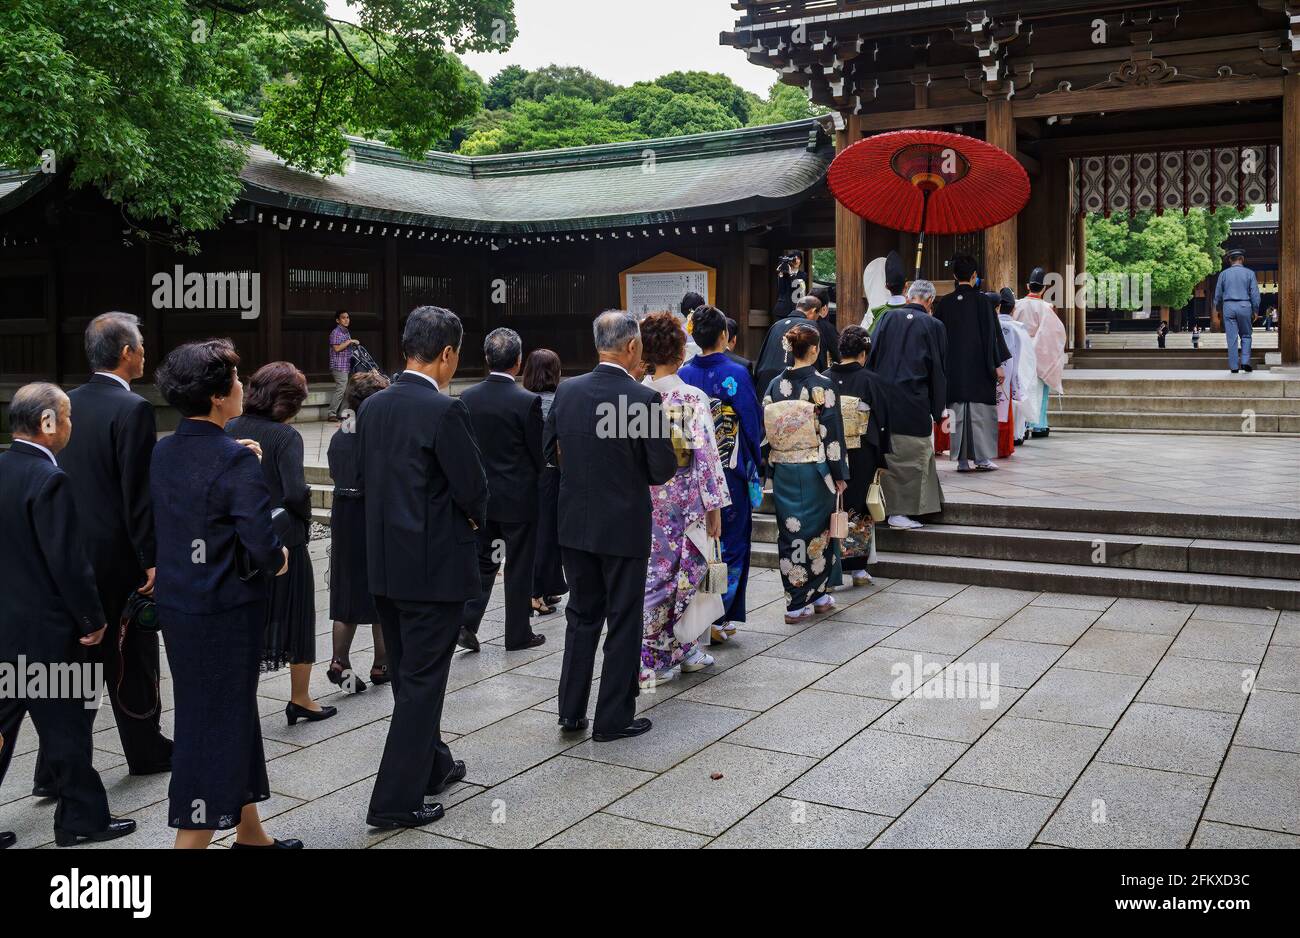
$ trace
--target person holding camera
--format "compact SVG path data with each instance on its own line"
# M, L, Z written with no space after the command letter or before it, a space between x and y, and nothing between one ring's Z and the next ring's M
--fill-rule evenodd
M802 255L797 252L788 252L780 257L777 268L778 280L777 300L773 310L773 317L780 318L789 316L797 305L808 293L808 278L802 267Z

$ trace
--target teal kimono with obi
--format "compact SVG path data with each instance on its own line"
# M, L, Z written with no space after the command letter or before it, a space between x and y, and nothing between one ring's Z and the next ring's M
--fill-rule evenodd
M778 528L778 547L781 573L790 612L798 612L827 593L829 586L840 582L839 543L830 538L829 521L836 507L835 482L849 480L849 469L837 391L833 383L810 366L784 370L767 387L763 403L765 431L764 455L772 485Z

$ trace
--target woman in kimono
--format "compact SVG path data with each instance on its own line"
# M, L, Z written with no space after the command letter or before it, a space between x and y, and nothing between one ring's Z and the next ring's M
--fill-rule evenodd
M800 324L787 331L783 342L788 345L795 362L772 380L764 395L765 451L777 516L780 569L787 596L786 624L794 624L836 608L827 588L839 582L839 546L830 538L830 516L835 512L837 496L845 490L849 474L837 393L834 384L814 369L819 352L820 333L812 324Z
M727 591L723 598L724 612L712 628L712 641L721 642L731 638L746 618L746 593L750 564L753 502L752 493L756 490L761 500L758 468L761 460L762 419L751 377L746 368L727 356L728 333L725 315L715 307L705 306L693 312L690 321L691 334L704 351L680 368L679 375L687 384L700 389L709 399L717 444L730 499L721 516L723 558L728 567Z
M698 640L723 613L722 594L702 591L721 528L721 509L729 503L727 483L715 438L709 399L704 392L685 383L679 375L686 349L686 333L673 313L658 313L647 316L641 324L644 357L648 371L643 383L661 393L667 428L672 432L678 459L677 473L665 484L651 487L652 511L652 537L644 597L644 624L640 684L647 688L675 678L680 671L693 672L712 666L715 660L698 646Z
M864 367L870 343L870 333L859 325L846 327L839 339L840 362L830 367L823 375L835 385L844 426L844 436L850 474L842 502L849 516L849 536L841 545L841 568L851 572L853 586L867 586L873 581L866 568L876 560L874 529L866 504L868 491L877 471L886 468L886 456L890 450L886 396L886 391L874 372Z

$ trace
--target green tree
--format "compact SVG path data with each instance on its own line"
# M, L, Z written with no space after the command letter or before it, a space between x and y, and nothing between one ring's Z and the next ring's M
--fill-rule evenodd
M780 123L809 118L828 113L828 109L811 103L805 90L779 81L774 83L770 89L766 100L759 100L747 125L756 126Z
M591 102L599 102L613 94L619 87L613 83L602 79L585 69L573 66L561 66L553 64L527 73L519 82L517 98L526 98L533 101L541 101L553 95L586 99Z
M529 74L528 70L518 65L509 65L504 68L488 82L488 88L483 105L490 110L508 110L522 94L522 84Z
M735 126L744 126L749 122L752 110L757 100L755 96L741 88L725 75L698 71L674 71L655 80L654 84L679 94L695 95L710 100L732 116L736 122Z
M555 95L538 102L520 99L501 124L490 129L473 133L462 144L460 152L465 155L481 155L497 153L512 153L632 140L640 136L635 129L608 117L601 106L583 98Z
M665 138L691 134L734 129L742 126L733 114L710 99L696 94L673 94L645 125L647 135L652 138Z

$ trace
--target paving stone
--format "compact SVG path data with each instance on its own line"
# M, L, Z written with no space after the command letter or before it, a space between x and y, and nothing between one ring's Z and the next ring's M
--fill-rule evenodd
M646 713L655 724L650 732L634 738L600 743L588 740L575 747L568 755L660 773L664 772L720 739L755 716L755 712L722 706L715 706L682 699L671 699L658 704Z
M892 703L866 697L835 693L812 689L805 689L750 721L727 737L725 741L760 748L817 757L826 756L889 709Z
M1295 693L1300 691L1300 647L1271 645L1266 655L1256 681L1257 688Z
M781 634L758 632L747 632L742 628L736 636L724 642L708 645L707 652L715 658L716 664L703 672L696 672L702 679L717 675L778 645L784 640Z
M384 748L389 724L385 722L359 728L269 761L266 766L273 790L305 801L316 798L376 774Z
M1229 751L1204 814L1205 819L1243 826L1300 835L1300 786L1295 782L1300 776L1300 754L1268 751L1233 744Z
M769 649L766 654L777 657L819 662L837 665L842 664L868 648L884 640L896 630L891 627L858 624L842 620L825 620Z
M825 805L776 797L765 803L708 845L713 849L859 849L867 846L890 822L890 818Z
M1169 650L1170 654L1175 656L1237 662L1252 665L1259 665L1265 656L1273 626L1235 622L1227 620L1217 621L1194 618L1188 621Z
M562 674L563 658L563 647L558 647L553 653L520 666L505 673L547 678L558 682ZM594 675L598 675L603 665L603 648L598 647L597 651Z
M873 729L919 736L973 743L1020 697L1022 690L991 684L966 676L959 663L954 663L921 687L910 697L897 704L872 725Z
M365 779L285 812L266 825L267 833L274 837L300 839L309 849L349 849L369 847L393 835L394 831L378 831L368 828L365 819L373 786L372 779Z
M746 622L739 626L740 633L759 634L769 634L781 637L796 635L820 621L816 619L805 620L797 623L786 623L784 619L786 614L786 602L782 600L764 606L748 613Z
M956 761L967 748L965 744L866 729L782 792L786 797L888 816L898 816Z
M792 754L760 751L719 741L608 807L608 813L704 834L718 835L814 765L815 760Z
M555 715L531 709L513 715L456 740L453 750L454 758L465 761L467 768L467 781L484 786L495 785L576 746L586 734L566 734L561 732Z
M681 695L686 699L755 711L765 710L775 705L831 671L832 667L824 664L776 658L761 655L752 658L701 684L686 691Z
M1224 622L1251 624L1272 627L1278 622L1279 614L1278 610L1206 604L1200 604L1192 615L1192 619L1203 619Z
M932 676L941 672L943 666L954 659L949 655L939 655L876 645L859 655L815 683L815 689L895 701L900 700L912 691L912 675Z
M900 593L883 591L836 613L832 618L841 621L898 628L911 622L945 601L943 597Z
M1001 719L971 747L945 775L945 779L1058 798L1063 797L1087 765L1107 735L1105 729L1021 718L1008 715Z
M1300 695L1256 689L1250 695L1234 740L1237 745L1289 752L1300 753Z
M1202 821L1198 828L1191 844L1191 848L1220 849L1300 849L1300 836L1269 831L1264 831L1210 821Z
M1101 672L1073 670L1055 666L1017 701L1011 712L1015 716L1106 728L1114 726L1142 684L1142 677Z
M1137 697L1138 701L1234 713L1241 713L1246 703L1246 692L1255 676L1254 669L1235 663L1166 656L1151 675Z
M1183 848L1189 844L1210 789L1211 780L1205 777L1094 762L1076 783L1039 836L1040 841L1061 846L1083 848Z
M453 732L467 734L550 698L558 694L558 681L508 672L500 674L446 695L441 725Z
M948 598L953 596L967 588L967 584L936 582L904 579L898 581L888 588L888 592Z
M1107 609L1115 601L1113 597L1097 596L1077 594L1046 592L1032 601L1030 605L1047 607L1097 611L1099 614Z
M1282 613L1283 618L1275 628L1271 640L1271 644L1281 646L1300 647L1300 618L1288 620L1287 616L1299 615L1295 613Z
M487 849L478 845L439 835L424 829L416 828L403 831L374 845L375 849L419 850L426 849Z
M1072 645L1101 616L1101 609L1082 609L1031 604L1022 609L991 633L992 638L1065 645Z
M481 649L477 654L458 650L454 656L448 679L447 693L451 694L462 688L545 657L558 649L548 644L531 649L507 652L503 646L489 643L481 645Z
M1193 605L1153 600L1123 598L1116 600L1097 621L1096 627L1112 630L1155 633L1172 636L1177 634L1195 609Z
M1097 758L1101 761L1213 777L1218 771L1233 735L1237 720L1234 714L1134 702L1127 710L1102 747Z
M927 791L872 844L872 848L1027 848L1058 803L1057 799L948 781L940 779Z
M1172 639L1165 635L1104 629L1093 626L1060 659L1059 666L1063 668L1133 675L1145 677L1152 672L1170 645Z
M699 849L709 843L709 837L617 816L602 812L597 812L542 844L542 848L575 849Z
M936 611L941 613L997 619L1000 623L1010 617L1038 596L1038 592L988 587L972 586L938 606Z
M990 681L1007 687L1028 688L1040 678L1066 650L1060 645L1035 642L1016 641L997 638L995 632L987 638L977 643L958 658L956 663L988 665Z
M888 640L889 646L939 654L959 655L990 634L998 625L997 620L936 611L927 613L891 635Z
M273 739L299 746L308 746L390 716L393 708L392 684L369 688L362 694L339 694L334 697L317 697L321 705L335 705L339 711L334 717L318 722L300 722L290 727L282 711L262 717L260 722L264 739Z
M651 773L560 755L464 802L438 823L436 833L492 847L505 848L532 847L550 838L653 778Z

